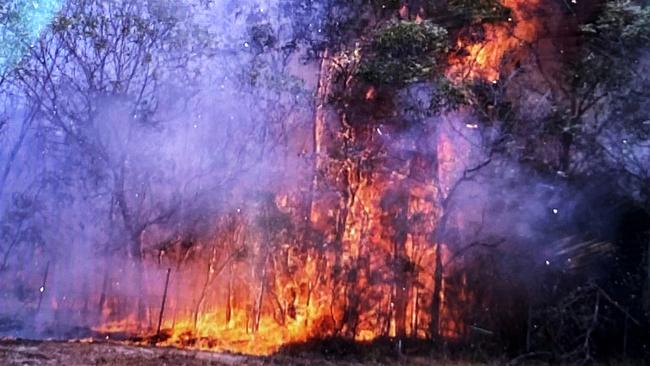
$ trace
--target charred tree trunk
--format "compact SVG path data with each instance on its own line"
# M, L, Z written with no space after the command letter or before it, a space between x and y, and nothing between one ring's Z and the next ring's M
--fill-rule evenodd
M112 268L113 258L110 254L104 270L104 275L103 279L101 292L98 304L98 315L102 315L105 307L107 295L109 289L110 281L110 269ZM115 196L112 194L111 198L109 210L108 220L111 225L115 224L114 223ZM111 239L113 239L111 234Z
M343 239L348 217L348 205L341 203L338 212L336 222L334 244L335 242L334 253L334 262L332 270L333 284L331 290L332 294L330 302L330 315L334 324L338 324L336 332L340 332L346 324L347 302L347 280L345 277L345 272L343 266ZM345 302L343 305L343 318L339 324L335 310L338 306L336 301L340 299L341 293L341 286L342 288L343 298ZM345 190L341 199L342 202L348 202Z
M175 294L175 305L172 321L172 329L176 328L175 327L178 314L178 310L177 306L180 302L179 297L181 294L181 285L183 276L182 275L181 268L183 264L188 258L192 249L192 241L180 241L179 244L181 254L184 250L184 254L182 254L176 263L175 267L176 279L174 283L173 293Z
M310 309L312 294L315 287L313 282L309 280L308 286L305 304L305 314L304 327L308 327L310 323Z
M233 266L231 262L230 269L230 273L228 278L227 297L226 306L225 321L227 326L229 327L231 322L232 317L233 299Z
M138 324L138 329L142 325L145 319L146 312L144 302L144 293L145 289L143 285L143 273L144 269L143 265L141 235L143 228L138 227L135 223L134 218L127 204L124 182L125 168L125 163L123 160L120 170L115 173L114 191L113 196L121 214L123 223L127 232L130 236L127 251L130 258L132 260L135 289L137 293L136 306L136 316Z
M643 295L643 306L646 313L650 313L650 237L645 239L649 242L646 246L645 260L646 260L645 267L646 265L645 272L646 270L645 277L645 287Z
M359 319L359 311L360 303L358 283L360 271L362 270L359 258L361 242L358 243L357 252L352 252L351 249L343 245L344 235L347 230L357 197L357 192L359 188L360 174L358 162L354 162L346 169L345 180L344 202L342 213L341 222L337 229L337 237L339 237L342 248L342 252L348 254L343 257L342 266L348 269L348 273L345 277L345 298L344 317L342 323L345 336L352 339L356 336Z
M136 302L136 305L138 328L143 324L146 317L144 278L144 271L143 260L141 250L141 241L139 236L132 238L131 248L131 257L133 262L134 272L134 278L135 288L138 294Z
M104 275L102 283L102 287L97 310L99 315L103 314L106 303L107 296L110 282L110 272L109 268L111 268L110 263L111 262L109 262L104 271Z
M358 268L351 268L348 272L345 290L345 296L346 300L344 313L342 322L343 324L343 335L348 338L353 339L356 337L359 315L359 301L358 292L356 288L356 285L358 277Z
M213 270L212 258L209 263L208 263L205 280L195 306L193 320L193 327L195 331L197 330L199 314L206 297L208 287L211 281L211 273Z
M156 338L160 338L162 324L167 297L169 281L170 278L171 268L168 268L166 274L166 278L165 283L164 290L161 303L161 308L159 314L158 322L157 325Z
M435 260L434 283L431 305L431 318L429 328L430 335L435 341L440 335L440 316L442 304L442 284L443 280L442 247L441 243L435 243Z
M258 332L261 319L262 307L266 284L266 268L268 256L267 254L264 259L260 283L260 287L256 297L254 313L252 330L253 334Z
M418 331L419 323L418 325L419 307L419 296L420 296L418 287L412 286L413 296L413 306L411 316L411 337L414 338L418 337Z
M570 131L566 131L561 134L560 143L561 141L561 148L559 160L559 167L561 172L568 174L570 170L571 158L571 150L573 143L574 138L572 133Z
M36 114L36 108L33 108L27 116L23 119L20 131L16 140L8 154L6 158L5 166L4 166L0 175L0 197L2 197L3 192L10 173L16 161L19 152L31 128L32 122L34 121Z
M406 247L408 224L408 219L407 215L408 209L408 195L402 192L389 192L389 196L396 196L395 211L385 207L389 213L394 212L392 222L394 233L392 240L393 244L393 263L394 291L395 297L393 302L394 306L395 336L403 339L406 335L406 318L408 302L409 274L409 261L406 252Z

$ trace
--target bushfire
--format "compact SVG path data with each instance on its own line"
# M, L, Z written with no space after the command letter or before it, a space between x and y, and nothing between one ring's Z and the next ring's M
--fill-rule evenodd
M377 147L391 137L390 127L360 128L351 121L342 121L343 130L328 137L346 146L362 146L362 153L354 156L345 151L340 159L324 157L326 132L333 129L325 119L322 104L316 110L314 145L317 175L303 187L260 198L256 207L238 208L214 221L216 236L208 238L179 237L169 242L148 246L139 265L113 265L105 274L99 300L103 318L95 330L110 337L118 334L155 335L159 344L269 355L287 344L334 336L366 341L382 337L440 337L452 339L465 337L468 325L463 316L463 303L472 302L472 289L463 273L455 273L457 258L445 242L432 242L438 225L446 225L445 198L451 192L465 161L466 141L458 141L444 133L429 136L437 158L433 165L424 157L411 157L411 166L392 169L385 166L400 165ZM513 11L507 22L489 23L462 30L456 40L457 53L450 56L447 73L452 80L481 79L496 83L505 60L534 39L539 29L538 21L528 15L539 3L535 0L503 0L503 5ZM140 298L122 298L118 278L129 272L149 273L148 277L139 279ZM329 63L323 62L317 97L325 101L331 82ZM368 101L376 96L375 89L364 94ZM474 130L477 125L470 121L462 125ZM389 144L403 146L410 142L394 141ZM165 281L166 268L170 270L169 279Z

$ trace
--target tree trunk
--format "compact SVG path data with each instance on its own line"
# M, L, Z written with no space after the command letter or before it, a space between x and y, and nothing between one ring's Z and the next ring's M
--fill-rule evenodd
M111 267L109 261L109 265L107 265L104 271L104 276L102 284L102 287L99 300L98 305L97 311L99 315L103 315L104 309L106 302L110 280L110 273L109 268Z
M650 313L650 238L648 238L646 253L646 267L644 297L643 302L644 308L646 313Z
M266 270L268 255L265 256L263 263L262 273L260 281L260 286L255 303L255 310L254 314L252 332L256 334L259 329L261 318L262 306L263 300L266 284Z
M359 300L358 291L356 287L358 276L358 268L354 267L349 270L346 283L346 289L345 293L346 299L345 309L343 322L344 326L344 336L354 340L357 330L359 315Z
M411 322L411 337L415 339L418 335L418 330L419 300L419 290L416 286L412 286L413 296L414 296L413 301L412 315Z
M101 316L103 313L106 302L107 295L109 288L111 282L110 277L111 272L110 271L113 266L113 255L108 255L107 262L104 271L104 276L102 284L102 288L98 305L98 314ZM109 211L108 220L112 227L114 223L114 217L115 197L113 194L111 197ZM112 230L111 232L110 239L113 240Z
M571 150L573 143L573 134L570 132L563 132L561 135L561 148L559 160L559 170L568 175L570 169L571 159Z
M321 164L323 149L323 138L325 131L325 106L329 93L331 78L329 55L329 49L325 49L321 59L319 70L318 83L316 93L316 99L314 113L314 121L312 135L313 174L311 187L309 195L308 209L310 210L310 218L313 223L314 215L314 209L313 204L314 194L318 189L318 175L321 170Z
M193 327L196 332L198 324L198 319L200 312L202 306L205 300L207 292L208 287L211 281L212 260L209 261L205 280L195 306L193 320Z
M429 328L431 337L435 340L440 334L440 316L442 301L442 281L443 277L442 258L441 250L443 246L439 243L435 243L435 261L434 282L434 286L431 305L431 318Z
M408 197L403 197L403 202L398 202L399 210L394 220L395 232L393 239L393 273L395 281L394 317L395 323L395 336L403 339L406 335L406 313L408 302L408 289L409 285L408 260L406 253L407 227L408 223L407 219L408 201Z
M113 196L119 208L126 231L130 234L130 242L128 248L128 254L133 263L135 292L137 292L136 309L137 328L139 329L144 323L146 313L144 301L145 295L145 289L143 283L144 270L142 254L142 247L141 236L143 228L137 226L127 203L124 184L125 168L125 162L123 159L119 171L114 172L114 189Z
M36 114L35 109L26 116L22 122L21 128L16 141L12 147L6 158L5 166L2 170L2 174L0 174L0 198L2 197L7 180L15 162L18 154L27 135L27 134L31 127L33 121Z
M138 330L143 325L146 317L145 297L144 274L144 268L142 258L140 237L132 238L131 254L134 270L134 279L135 289L137 293L136 308L137 313L136 314L137 323Z
M231 262L230 267L230 272L228 280L227 294L226 309L225 320L227 327L230 327L230 323L232 318L233 298L233 266Z

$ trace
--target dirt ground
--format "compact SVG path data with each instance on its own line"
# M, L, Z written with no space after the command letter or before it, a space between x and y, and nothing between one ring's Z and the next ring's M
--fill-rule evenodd
M373 366L386 365L381 363L364 363L336 361L330 361L322 359L289 357L285 356L257 357L168 348L139 347L110 342L70 341L35 341L8 339L0 339L0 365L18 365L22 366L35 365L63 365L67 366L98 365L143 366L181 365L185 366L206 365L231 366L235 365L256 366L331 366L335 365L352 366ZM418 366L432 365L431 360L417 360L411 359L402 363L391 362L392 366L397 364ZM438 365L443 365L447 363L434 362Z
M200 365L231 366L239 365L248 366L395 366L467 366L479 365L473 363L444 361L427 358L408 358L386 362L374 362L330 361L318 356L301 358L277 355L266 357L259 357L231 354L169 348L132 346L110 341L93 341L87 340L67 341L36 341L0 338L0 366L62 365L69 366L93 365L148 366L162 366L166 365L181 366L196 366ZM504 361L495 361L488 364L492 366L509 364ZM518 365L546 365L541 363L518 363ZM635 365L635 363L614 363L619 366Z
M191 350L184 350L172 348L131 346L115 342L82 340L72 341L38 341L0 338L0 366L62 365L69 366L93 365L148 366L196 366L200 365L229 366L241 365L246 366L332 366L336 365L347 366L441 366L470 366L474 364L466 363L436 361L426 358L411 358L386 362L370 362L334 361L326 360L321 357L293 357L277 355L266 357L259 357ZM504 362L496 362L489 365L502 365Z

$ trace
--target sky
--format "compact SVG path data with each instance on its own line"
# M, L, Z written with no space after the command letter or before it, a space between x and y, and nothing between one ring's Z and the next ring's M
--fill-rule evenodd
M61 8L63 1L59 0L10 0L9 2L0 6L0 44L0 73L3 73L20 59L29 45L36 40L46 26L51 23L56 14Z

